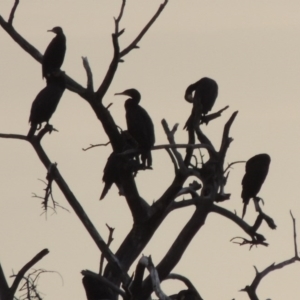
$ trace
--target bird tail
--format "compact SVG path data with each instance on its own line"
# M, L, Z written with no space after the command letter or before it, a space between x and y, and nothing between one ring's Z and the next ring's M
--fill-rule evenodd
M110 185L106 183L105 184L105 185L102 192L99 200L105 199L104 198L109 190L111 186L112 185Z
M37 130L37 126L39 125L36 124L31 124L31 127L27 135L27 136L30 140L34 135L35 131Z
M242 220L244 218L246 211L248 203L249 205L249 200L251 199L243 199L244 204L243 209L242 216Z

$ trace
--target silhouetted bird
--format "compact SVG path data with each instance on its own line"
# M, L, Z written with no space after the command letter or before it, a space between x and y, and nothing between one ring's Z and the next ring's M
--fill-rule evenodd
M212 79L205 77L195 83L190 85L186 90L185 95L185 100L193 104L192 112L184 127L188 130L193 129L200 124L201 117L207 114L212 108L218 95L218 86L216 82Z
M66 38L61 27L55 27L52 29L47 31L55 33L56 35L52 40L46 49L42 60L42 72L43 78L47 77L53 73L58 71L63 63L66 50Z
M136 141L138 143L141 154L141 158L143 167L151 167L152 163L151 149L155 142L154 126L152 121L146 110L142 108L139 104L141 97L140 93L135 89L128 89L121 93L117 93L114 95L126 95L131 97L125 101L126 118L127 124L128 132Z
M57 106L62 96L65 89L64 73L63 72L56 76L53 75L47 78L47 83L46 87L39 92L32 104L29 120L31 127L27 135L29 138L32 137L37 129L40 129L42 123L45 122L49 123L49 121Z
M119 155L114 152L109 156L103 172L103 177L102 179L105 184L102 193L100 197L100 201L104 198L111 187L113 183L115 183L119 190L119 194L123 196L123 188L121 182L120 173L123 162L123 158Z
M245 216L246 210L248 204L251 198L255 198L260 190L262 185L263 184L268 173L270 163L271 159L268 154L258 154L249 159L246 164L246 172L242 180L242 191L241 195L244 204L242 218Z

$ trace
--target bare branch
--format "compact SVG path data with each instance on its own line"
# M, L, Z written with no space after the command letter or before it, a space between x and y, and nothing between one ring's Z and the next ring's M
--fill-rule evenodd
M88 59L87 57L82 57L83 65L86 71L87 77L87 90L91 93L95 92L94 91L93 82L93 75L89 64Z
M227 106L222 109L214 113L207 115L201 117L201 121L200 124L207 124L211 121L219 117L221 117L222 112L228 109L230 107L228 106Z
M229 164L228 165L224 171L225 174L227 170L231 168L234 164L242 163L246 163L246 161L236 161L234 162L233 162Z
M138 48L137 43L142 39L145 34L156 20L159 16L167 4L169 0L165 0L164 3L161 4L159 8L155 14L147 24L142 30L139 34L131 44L121 51L120 56L121 57L125 56L127 54L132 50L136 48Z
M122 4L119 15L115 20L116 24L116 33L120 32L119 31L118 27L117 27L123 15L126 3L126 0L122 0Z
M290 213L293 223L293 230L294 246L294 252L295 257L299 259L299 256L297 248L297 238L296 225L296 221L292 213L292 211L290 211Z
M237 116L238 112L237 110L236 113L235 111L227 122L224 127L223 135L221 145L219 152L222 158L224 158L226 154L228 148L233 139L231 138L229 138L229 133L231 126L234 121L236 116Z
M19 0L15 0L15 2L10 14L8 22L8 24L12 26L13 21L15 12L16 12L17 7L19 3Z
M219 214L229 219L238 225L242 230L249 235L252 239L251 241L241 238L242 242L237 244L243 245L246 244L260 244L265 246L269 245L265 242L265 240L264 236L254 231L253 227L249 225L242 219L235 214L227 210L226 209L215 204L213 204L211 210L211 211ZM232 239L233 240L237 238Z
M165 280L172 279L180 280L181 281L186 285L189 290L192 290L196 292L199 298L199 300L203 300L203 299L200 295L195 287L190 280L186 277L179 274L172 273L168 275Z
M154 291L159 300L170 300L170 299L162 290L160 286L160 279L157 271L153 264L151 257L150 255L149 257L143 256L139 261L139 263L143 264L148 270L150 274L150 279L151 277L153 291Z
M256 294L256 290L261 281L265 276L274 271L285 267L295 262L300 261L297 251L296 231L295 220L291 212L290 213L292 218L293 224L294 247L295 251L295 256L282 262L277 264L273 263L262 271L263 272L259 272L255 266L256 274L256 275L251 285L246 286L245 288L241 290L247 292L250 299L253 300L259 299Z
M93 148L98 147L106 146L110 144L110 141L104 144L90 144L90 146L86 148L82 148L83 151L86 151Z
M106 223L106 227L107 227L109 231L109 235L108 239L107 246L110 247L110 245L114 239L113 238L113 233L115 229L111 227L107 224ZM99 275L102 275L103 271L104 257L103 253L101 253L100 262Z
M171 145L176 145L174 137L174 135L177 129L178 125L176 123L171 131L170 130L167 123L165 119L164 118L161 122L164 130L167 136L168 140ZM187 168L184 163L181 154L175 149L172 150L172 151L176 159L180 169L183 172L187 172Z

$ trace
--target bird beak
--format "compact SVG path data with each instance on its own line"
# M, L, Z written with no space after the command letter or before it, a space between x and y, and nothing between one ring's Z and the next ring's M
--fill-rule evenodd
M123 92L119 93L115 93L114 95L127 95L123 93L125 92Z
M53 32L53 29L49 29L51 30L47 30L47 32Z

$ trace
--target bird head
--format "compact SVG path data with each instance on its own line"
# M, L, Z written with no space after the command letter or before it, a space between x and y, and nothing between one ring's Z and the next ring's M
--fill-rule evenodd
M137 90L132 88L133 89L128 89L120 93L115 93L115 95L123 95L128 96L133 99L138 100L140 100L141 96L139 92Z
M62 28L58 26L55 27L47 31L50 32L52 32L58 34L62 34L63 32Z

